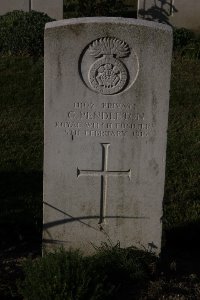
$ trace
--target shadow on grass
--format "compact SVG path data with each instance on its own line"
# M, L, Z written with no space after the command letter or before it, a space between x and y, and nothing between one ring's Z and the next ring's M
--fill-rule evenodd
M41 240L42 218L42 171L36 171L23 172L17 171L11 171L9 172L0 172L1 205L0 218L0 249L4 249L25 241Z
M200 274L200 261L199 257L200 249L200 245L199 241L200 237L200 219L198 221L174 228L165 232L164 236L165 244L162 250L162 256L161 254L162 259L163 267L165 271L174 272L181 275L184 274L191 274L193 273Z

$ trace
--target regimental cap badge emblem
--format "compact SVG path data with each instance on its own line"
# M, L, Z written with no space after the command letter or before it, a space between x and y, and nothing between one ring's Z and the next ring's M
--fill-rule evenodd
M93 89L103 94L115 94L119 92L126 86L128 79L128 72L126 66L119 59L125 57L130 54L130 50L128 44L118 39L114 38L101 38L96 40L90 45L89 50L90 55L96 58L100 58L94 62L90 68L88 75L88 79L90 84Z
M85 84L92 90L98 93L105 95L112 95L117 94L131 87L135 81L138 75L139 69L139 65L138 58L135 52L126 42L114 37L102 37L91 42L84 50L81 56L80 61L80 67L82 78Z

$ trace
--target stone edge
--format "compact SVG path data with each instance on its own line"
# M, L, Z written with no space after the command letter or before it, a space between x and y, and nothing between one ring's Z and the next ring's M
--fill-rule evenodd
M148 27L154 29L158 29L172 33L172 27L168 25L155 22L129 18L113 17L87 17L83 18L77 18L67 19L46 23L45 27L45 31L46 30L54 28L63 27L69 25L93 24L106 24L110 23L117 24L132 25Z

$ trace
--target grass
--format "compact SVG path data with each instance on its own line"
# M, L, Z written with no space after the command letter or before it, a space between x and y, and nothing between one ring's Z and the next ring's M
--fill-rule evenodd
M43 62L41 58L35 62L32 58L19 58L10 57L8 58L1 58L0 63L1 102L1 139L3 146L1 150L1 171L27 171L38 170L42 171L42 167L43 115Z
M43 62L41 58L35 62L32 58L17 58L11 57L3 58L0 59L0 84L1 88L0 93L0 138L1 142L0 153L0 177L1 199L0 223L1 227L0 232L2 237L0 246L9 239L9 233L12 233L12 238L18 239L22 239L25 233L28 235L29 230L37 230L41 226L42 204L42 177L43 143Z
M50 253L33 261L27 260L24 265L25 279L21 284L21 292L25 299L33 300L40 299L52 300L56 299L60 300L64 299L71 300L119 300L124 298L128 300L139 299L146 289L148 279L151 273L151 268L152 264L156 264L156 259L153 254L132 248L124 250L117 245L113 247L106 245L102 245L94 256L84 257L80 251L67 251L59 250L55 253Z
M200 146L200 65L199 61L183 60L174 60L172 67L171 92L170 103L169 122L166 177L165 196L165 211L164 220L166 228L171 228L182 225L186 223L199 221L200 217L200 201L199 180L200 160L199 161Z
M1 141L0 154L0 178L1 200L0 223L0 250L8 252L8 248L19 243L27 242L32 247L35 240L40 240L40 236L42 224L42 185L43 129L43 58L35 60L29 57L0 57L0 137ZM170 273L176 270L182 274L191 274L200 272L199 251L198 241L200 234L200 201L199 176L200 162L199 158L200 148L200 132L199 128L200 122L200 64L198 60L176 58L172 64L172 73L169 120L166 176L163 223L164 229L163 249L161 269ZM170 285L174 284L174 289L178 290L179 282L178 278L173 282L160 280L152 283L149 288L155 295L157 290L170 290ZM188 284L193 287L197 279L187 277L183 283L184 289L188 290ZM2 274L0 270L0 277L5 275L7 266L3 265ZM188 293L193 293L192 287ZM11 293L7 291L9 299Z
M163 247L163 257L169 265L174 260L177 270L184 273L200 272L199 252L200 248L198 244L200 233L200 191L199 187L200 179L200 162L199 158L200 148L200 62L196 60L183 59L177 58L172 64L171 88L170 99L169 122L167 156L165 189L163 226L164 230Z

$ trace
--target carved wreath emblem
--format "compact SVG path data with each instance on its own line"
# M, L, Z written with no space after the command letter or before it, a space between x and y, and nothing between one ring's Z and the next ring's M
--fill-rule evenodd
M102 94L109 95L115 94L123 90L123 88L127 85L128 79L128 72L126 67L119 58L123 58L129 56L130 52L130 49L127 43L118 39L114 38L100 38L92 43L89 48L89 54L95 58L99 58L90 67L88 75L88 79L92 89Z

